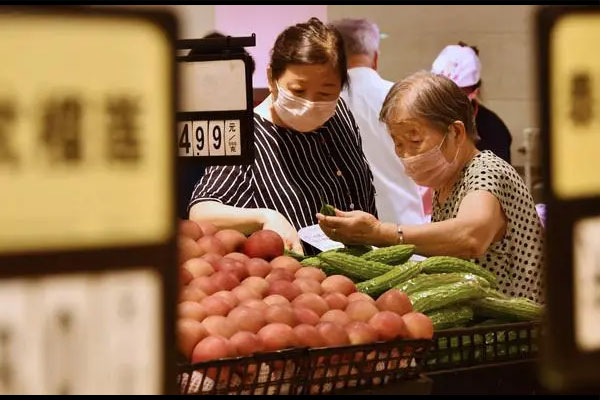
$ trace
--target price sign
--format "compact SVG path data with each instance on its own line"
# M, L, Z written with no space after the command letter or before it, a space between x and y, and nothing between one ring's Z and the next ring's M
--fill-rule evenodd
M3 194L0 201L0 394L158 394L169 392L175 383L171 364L174 351L175 221L175 147L169 134L175 128L175 64L173 59L175 22L170 14L90 9L45 9L0 7L0 47L4 56L0 74L0 182Z
M600 110L597 105L600 94L600 53L596 50L600 39L600 9L591 7L549 7L541 10L538 16L540 87L543 156L546 187L547 217L546 236L547 286L547 322L541 376L546 385L552 389L563 391L580 388L600 390L600 374L597 367L600 363L600 248L600 161L597 153L600 148Z
M179 154L180 157L196 157L219 156L241 156L241 143L240 120L213 120L211 121L186 121L178 123L178 130L179 136L178 140Z
M182 171L194 170L193 164L210 165L229 165L250 164L253 159L253 113L252 80L249 64L249 56L241 51L242 46L254 46L254 37L247 38L224 38L181 41L181 48L189 47L198 51L191 55L177 58L180 78L180 103L177 115L178 124L177 131L178 154ZM240 40L239 46L232 44L235 40Z

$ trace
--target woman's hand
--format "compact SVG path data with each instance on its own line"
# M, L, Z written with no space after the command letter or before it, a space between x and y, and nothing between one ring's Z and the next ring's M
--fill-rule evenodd
M265 229L272 230L278 233L284 241L286 249L290 249L300 254L304 254L298 234L294 228L283 215L274 210L262 208L239 208L230 206L214 201L206 201L194 205L190 211L190 219L197 221L204 221L213 223L220 229L235 229L247 235L249 235L258 230Z
M278 233L284 241L285 249L292 250L300 254L304 254L300 239L296 230L282 214L274 210L264 209L262 215L264 216L263 221L262 229L272 230Z
M357 244L374 245L381 243L382 237L381 238L383 224L377 218L370 214L362 211L356 211L344 212L336 209L336 216L326 216L320 213L316 214L321 228L330 239L349 245Z

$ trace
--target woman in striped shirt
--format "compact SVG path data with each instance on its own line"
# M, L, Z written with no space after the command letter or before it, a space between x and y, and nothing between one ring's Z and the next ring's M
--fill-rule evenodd
M347 80L346 60L341 38L335 29L328 27L316 18L311 18L308 22L289 27L279 35L273 48L268 73L271 95L255 109L254 121L255 161L249 166L215 166L207 168L205 174L196 185L190 201L190 220L212 222L220 228L236 229L247 234L260 229L272 229L283 237L287 248L302 252L297 230L317 223L316 215L323 201L342 209L353 209L376 213L372 176L363 152L358 128L350 111L339 96Z

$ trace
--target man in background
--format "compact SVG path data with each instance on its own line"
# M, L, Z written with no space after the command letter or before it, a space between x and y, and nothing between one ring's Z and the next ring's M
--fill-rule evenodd
M379 115L383 102L393 83L381 78L377 71L378 66L380 34L377 25L365 19L344 19L331 23L342 35L346 51L349 80L349 86L340 94L351 110L360 129L363 150L373 174L376 193L376 206L380 220L405 224L419 224L427 222L420 188L405 174L403 164L394 151L395 146L384 124L379 121Z

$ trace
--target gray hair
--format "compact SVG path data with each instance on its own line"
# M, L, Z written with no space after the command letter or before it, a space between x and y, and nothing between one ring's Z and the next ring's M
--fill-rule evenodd
M451 80L443 76L424 71L420 71L409 76L401 81L394 84L385 98L380 114L380 121L384 122L388 127L394 124L398 109L402 107L411 116L425 121L441 131L445 131L449 125L456 121L461 121L464 125L468 137L476 143L479 138L476 128L473 108L466 94Z
M373 56L378 51L380 39L380 32L377 25L365 19L342 19L331 23L340 33L343 38L347 56L354 55L364 55Z

